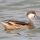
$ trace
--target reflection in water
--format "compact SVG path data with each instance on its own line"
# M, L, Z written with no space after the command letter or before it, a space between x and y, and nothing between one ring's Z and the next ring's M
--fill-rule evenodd
M2 37L0 37L0 39L3 39L8 38L10 37L4 36Z

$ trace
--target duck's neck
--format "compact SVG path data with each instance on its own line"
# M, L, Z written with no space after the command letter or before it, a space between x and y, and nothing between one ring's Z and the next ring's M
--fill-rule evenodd
M32 24L32 19L31 21L30 18L28 23Z

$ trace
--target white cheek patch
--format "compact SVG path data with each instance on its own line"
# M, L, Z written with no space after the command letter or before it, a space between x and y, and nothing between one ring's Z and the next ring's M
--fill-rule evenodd
M28 17L30 19L31 19L36 15L32 14L29 14Z

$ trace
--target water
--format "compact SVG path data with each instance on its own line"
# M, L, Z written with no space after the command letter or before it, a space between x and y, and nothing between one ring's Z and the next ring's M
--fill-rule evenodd
M0 0L0 36L0 40L40 40L40 0ZM37 26L37 28L32 30L28 30L24 29L25 30L22 29L14 30L10 33L5 32L4 29L3 24L2 26L1 22L4 22L4 20L12 19L13 21L14 19L17 20L27 22L29 20L25 18L27 18L26 15L27 11L31 9L36 10L37 14L38 17L33 20L33 22L36 28Z

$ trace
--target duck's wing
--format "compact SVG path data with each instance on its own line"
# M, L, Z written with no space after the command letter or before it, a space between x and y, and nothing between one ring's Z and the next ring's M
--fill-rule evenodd
M14 21L16 24L24 25L28 24L27 23L19 21Z
M13 20L8 20L8 24L10 22L12 22L16 24L22 25L26 25L28 23L25 22Z

